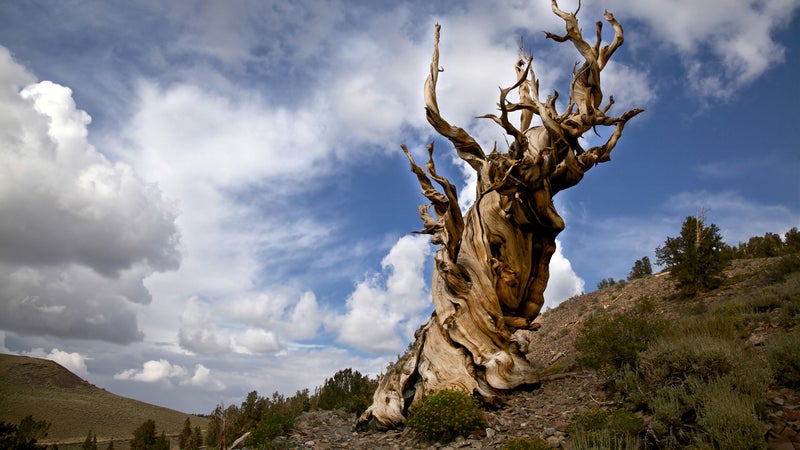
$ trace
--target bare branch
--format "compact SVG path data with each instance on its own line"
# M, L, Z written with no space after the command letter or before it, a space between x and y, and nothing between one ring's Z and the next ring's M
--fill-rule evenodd
M429 159L426 165L428 175L417 165L405 144L400 146L411 164L411 171L416 174L420 185L422 194L431 201L431 205L423 205L419 207L419 214L426 229L417 232L417 234L432 234L432 244L443 244L447 249L451 260L455 262L461 242L461 237L464 226L463 218L458 204L456 187L445 178L437 174L433 157L433 144L429 144L427 148L429 153ZM444 194L440 193L432 184L431 178L442 187ZM437 219L433 219L428 212L429 206L433 206Z
M616 20L611 12L605 10L604 17L612 26L614 30L614 37L611 43L600 50L598 54L598 61L599 69L602 70L618 47L619 47L624 43L623 30L620 24Z
M520 57L515 67L518 79L525 79L519 86L519 95L521 104L529 104L533 103L531 95L531 83L528 79L528 72L530 71L532 62L532 56L525 54L524 49L521 43L520 48ZM529 128L532 122L533 112L528 109L524 109L521 114L520 121L520 128L523 132Z
M500 117L490 114L479 117L492 119L497 123L505 130L507 134L513 137L514 141L511 145L510 153L513 159L517 159L521 158L528 145L527 139L523 133L511 124L508 118L509 106L514 106L507 101L507 95L513 90L521 86L527 81L528 73L530 69L530 64L518 75L518 80L514 85L508 88L500 88L500 100L498 104L501 111Z
M426 80L424 88L424 95L426 107L426 116L428 121L437 132L451 141L460 157L468 163L475 171L480 171L485 161L485 155L479 144L462 128L450 125L440 114L436 93L436 86L440 70L439 65L439 51L438 47L441 25L435 24L434 49L430 69L430 73Z

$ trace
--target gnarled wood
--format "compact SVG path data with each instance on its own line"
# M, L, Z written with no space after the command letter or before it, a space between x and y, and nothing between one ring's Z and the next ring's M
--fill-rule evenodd
M615 32L610 44L600 47L602 26L598 21L596 41L592 46L583 38L575 13L566 13L552 0L552 11L565 21L565 35L545 34L548 38L573 44L583 59L582 66L574 68L567 108L561 112L556 109L557 91L542 102L537 79L531 67L531 57L522 53L515 66L517 81L512 87L500 89L499 114L483 116L496 122L512 139L508 151L486 153L464 129L452 125L440 116L436 91L439 73L439 24L435 28L434 48L429 75L424 86L427 119L433 128L452 143L458 155L477 172L477 191L475 204L462 217L455 186L436 173L432 144L428 146L429 158L424 169L417 164L406 147L402 146L425 197L432 203L419 207L424 229L418 233L431 234L433 243L441 246L435 254L431 291L435 310L429 321L416 332L413 346L383 375L370 407L358 420L358 426L402 427L408 407L428 393L447 388L465 390L492 404L499 402L504 391L539 383L539 375L518 348L516 332L530 327L544 304L543 294L549 278L549 262L556 249L555 238L565 226L553 203L554 194L577 184L589 169L608 160L628 120L643 111L635 108L616 118L606 115L615 101L611 97L604 107L599 75L616 49L623 43L623 29L610 12L603 15ZM584 151L577 138L596 126L615 127L605 144ZM508 114L520 111L520 127L513 126ZM540 117L543 125L531 127L533 114ZM507 98L515 89L520 99L515 103Z

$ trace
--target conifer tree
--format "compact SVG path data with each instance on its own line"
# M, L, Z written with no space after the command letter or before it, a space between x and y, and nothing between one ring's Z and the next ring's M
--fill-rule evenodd
M187 417L184 423L184 426L179 436L179 449L186 449L189 444L192 437L192 432L191 425L189 417Z
M649 259L646 255L641 259L636 261L630 272L628 276L628 280L631 280L644 277L652 274L652 267Z
M721 285L721 274L730 261L730 252L725 251L727 246L722 240L719 229L715 224L705 225L704 213L697 217L688 216L682 225L681 234L677 237L667 237L664 245L656 249L656 255L658 264L666 266L684 294L691 295L700 291L713 289Z
M91 431L90 430L83 444L82 445L82 450L96 450L98 449L97 444L97 440L96 435L93 436Z
M133 439L131 441L130 446L131 450L151 450L155 447L156 441L156 428L155 423L152 419L148 419L135 430Z

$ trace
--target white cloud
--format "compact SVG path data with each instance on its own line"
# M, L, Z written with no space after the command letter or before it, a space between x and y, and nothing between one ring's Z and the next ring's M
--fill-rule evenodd
M0 244L5 249L1 256L4 261L31 265L78 264L87 266L104 275L114 275L140 261L158 270L174 269L178 265L177 234L174 224L175 212L154 186L143 183L128 165L110 162L86 141L89 115L75 108L70 89L47 81L25 87L16 99L5 106L17 110L17 123L3 123L2 145L4 149L0 166L0 205L6 213L0 225ZM5 59L2 64L16 64Z
M186 371L183 367L172 364L163 358L158 360L150 360L144 363L141 370L133 369L128 369L114 375L114 379L121 380L130 380L148 383L155 383L162 382L166 384L171 384L171 379L176 378L181 379L186 375Z
M196 364L194 374L189 378L181 383L199 387L206 390L213 391L225 390L225 384L211 374L211 370L201 364Z
M141 281L152 271L141 264L120 272L116 278L107 278L84 266L74 264L42 267L20 266L0 263L0 296L3 300L0 304L0 324L4 329L28 333L102 340L119 343L126 343L140 340L144 337L138 327L135 304L145 304L150 302L150 294Z
M313 292L307 291L296 298L295 293L287 288L272 295L258 294L232 299L222 308L218 305L203 301L196 297L190 298L185 304L181 316L178 337L181 347L199 354L217 354L228 352L251 354L275 353L285 349L287 339L308 340L315 338L324 317Z
M646 22L655 38L667 48L674 48L681 54L688 73L687 81L695 93L703 97L725 98L750 83L784 58L785 49L771 37L776 30L787 25L800 4L795 0L773 0L765 2L755 2L748 0L710 0L700 4L691 0L675 0L652 2L629 0L615 10L620 18L632 17ZM708 54L714 58L709 60Z
M543 308L545 310L556 306L565 300L572 297L583 293L585 282L573 270L570 261L565 258L562 252L562 245L560 241L556 239L556 251L553 256L549 265L550 273L550 279L544 293L545 302Z
M227 330L219 329L212 319L210 306L196 297L191 297L186 303L180 318L180 326L178 334L178 341L182 347L200 354L219 354L231 349L231 336Z
M37 358L46 359L56 362L73 373L85 379L89 374L86 363L87 356L81 354L76 352L68 352L55 348L48 352L41 348L34 348L29 351L21 352L20 355Z
M15 331L104 340L123 343L141 339L133 305L150 302L150 295L142 280L155 271L175 269L179 262L178 233L175 227L176 212L155 186L143 183L128 165L110 162L88 142L87 126L91 120L87 113L76 108L70 89L48 81L28 84L24 89L19 83L33 81L31 75L11 58L7 50L0 46L0 91L4 107L0 119L0 206L0 231L0 326Z
M281 350L282 346L277 337L273 332L262 329L248 328L248 329L234 337L234 350L241 353L261 354L268 353L274 353Z
M289 324L289 329L287 333L290 337L301 340L307 340L313 338L316 334L322 322L322 314L317 303L315 295L311 292L305 292L297 304L291 314Z
M360 350L375 353L385 353L403 350L413 337L414 330L425 321L424 315L432 306L429 293L423 275L424 265L430 254L429 236L405 236L400 238L382 262L383 273L372 275L358 284L347 300L347 311L344 315L333 318L328 325L338 333L338 341Z

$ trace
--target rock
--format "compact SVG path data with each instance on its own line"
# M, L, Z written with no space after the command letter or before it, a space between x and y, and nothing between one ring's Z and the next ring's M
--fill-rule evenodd
M545 439L548 444L551 448L560 448L563 442L563 438L561 438L554 436L552 436Z
M775 440L777 441L772 441L768 443L768 448L771 450L795 450L794 445L790 441L786 440Z
M485 428L486 436L488 439L492 439L496 434L498 432L492 428Z

